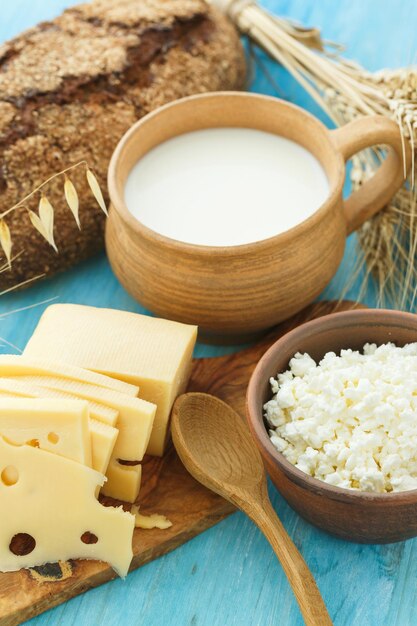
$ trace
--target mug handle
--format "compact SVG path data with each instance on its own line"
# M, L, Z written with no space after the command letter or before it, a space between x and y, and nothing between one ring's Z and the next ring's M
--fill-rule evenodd
M345 125L330 132L337 149L341 152L345 162L356 153L364 149L375 145L384 144L388 146L387 155L383 162L374 175L344 201L344 212L347 224L347 234L350 234L358 228L387 204L402 185L411 162L411 152L409 143L407 139L402 140L398 124L382 115L363 117L352 121Z

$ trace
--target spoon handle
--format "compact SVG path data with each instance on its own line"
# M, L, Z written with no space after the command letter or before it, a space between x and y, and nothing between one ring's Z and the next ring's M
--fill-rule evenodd
M263 503L254 505L247 513L267 538L280 562L292 588L304 619L306 626L332 626L332 622L326 608L325 604L311 572L297 548L290 538L268 500L264 499Z

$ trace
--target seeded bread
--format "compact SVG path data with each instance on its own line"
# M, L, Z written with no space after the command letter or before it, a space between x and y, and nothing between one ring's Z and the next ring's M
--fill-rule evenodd
M41 23L0 47L0 212L7 210L51 175L81 160L87 160L105 193L107 169L112 152L123 133L139 118L160 105L192 93L243 88L245 78L244 56L236 31L224 17L200 0L97 0L68 9L54 21ZM57 255L31 225L26 208L37 210L39 196L11 213L6 220L12 235L14 260L11 270L0 273L0 290L42 274L49 275L69 267L100 250L103 242L104 215L98 207L85 181L85 170L81 168L70 175L80 196L81 232L64 200L62 176L54 180L45 190L55 210L55 240L59 250Z

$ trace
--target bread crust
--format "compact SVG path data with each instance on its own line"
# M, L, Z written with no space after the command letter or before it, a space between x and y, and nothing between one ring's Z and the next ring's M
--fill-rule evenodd
M245 81L244 55L236 30L226 18L200 0L96 0L69 9L53 21L41 23L0 47L0 212L5 211L53 174L81 160L86 160L95 173L105 193L108 161L118 141L135 121L158 106L187 95L209 91L241 89ZM79 194L81 231L77 226L64 198L62 176L55 179L45 190L54 208L55 220L55 240L59 250L57 255L31 225L26 208L37 211L38 196L6 217L12 235L14 260L11 270L0 273L0 290L40 275L53 275L98 252L103 246L104 217L86 184L85 171L82 167L70 174Z

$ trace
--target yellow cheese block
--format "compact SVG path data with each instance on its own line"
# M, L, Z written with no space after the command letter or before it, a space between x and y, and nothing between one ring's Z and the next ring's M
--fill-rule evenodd
M48 399L10 398L0 397L0 437L4 437L7 441L16 445L22 445L27 444L56 454L91 467L92 463L92 446L89 425L88 403L80 400L63 400L59 401Z
M136 397L139 391L137 386L124 382L62 362L58 358L55 362L47 358L27 358L22 355L0 355L0 377L7 376L22 376L43 375L58 376L63 378L87 383ZM66 326L61 326L63 331Z
M101 490L102 494L113 498L131 503L135 502L138 496L140 489L142 472L142 468L140 464L134 465L122 465L116 459L112 459L107 470L107 480Z
M137 397L133 397L100 387L78 381L73 381L58 377L46 376L19 376L15 381L48 390L57 390L61 392L69 393L74 397L80 398L107 406L119 413L116 425L119 432L114 451L115 456L124 460L133 461L141 461L145 453L151 434L156 411L156 406Z
M167 438L170 411L176 397L186 389L191 369L192 354L197 335L197 327L122 311L67 304L56 304L47 308L24 352L25 358L45 357L53 359L61 359L70 364L97 372L140 387L140 396L158 407L147 453L162 456Z
M92 450L92 467L97 471L103 474L106 474L112 454L114 449L118 434L118 430L115 428L102 423L94 419L90 419L91 446Z
M0 572L15 571L48 563L80 558L104 561L110 564L121 577L127 574L132 557L132 540L135 518L121 508L103 507L95 497L96 489L103 484L104 476L88 467L65 458L30 446L13 446L0 437L0 509L3 513L0 528ZM25 545L27 549L24 554L19 553L17 535L28 535ZM97 543L84 543L87 532L97 538Z

